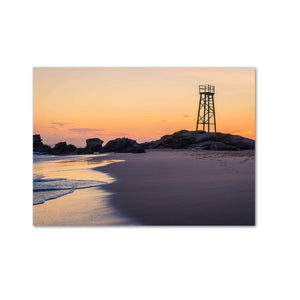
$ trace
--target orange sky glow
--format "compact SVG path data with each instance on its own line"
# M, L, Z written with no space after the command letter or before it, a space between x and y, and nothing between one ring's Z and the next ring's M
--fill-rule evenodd
M190 130L195 130L198 105L199 101L199 84L211 84L216 86L215 101L217 132L236 134L255 139L255 68L192 68L33 68L33 126L34 134L40 134L44 143L52 146L60 141L64 141L79 146L85 146L85 139L94 137L98 137L106 142L117 137L126 137L134 139L140 142L155 140L166 134L170 134L183 129Z

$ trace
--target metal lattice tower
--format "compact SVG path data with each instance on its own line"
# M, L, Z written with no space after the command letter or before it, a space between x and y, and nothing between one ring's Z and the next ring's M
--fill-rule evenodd
M205 131L205 128L207 124L207 132L210 132L210 125L214 125L214 130L216 133L216 126L215 109L214 100L215 86L209 85L199 85L199 91L200 97L199 104L197 121L196 128L196 132L198 132L198 127L199 125L203 125L203 129L201 130Z

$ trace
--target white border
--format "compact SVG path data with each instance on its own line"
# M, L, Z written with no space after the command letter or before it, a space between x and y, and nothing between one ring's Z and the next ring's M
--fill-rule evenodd
M299 103L297 90L299 78L298 10L295 1L280 3L264 1L136 1L7 1L1 3L1 112L1 149L3 190L1 216L1 287L0 294L2 299L220 299L299 299L298 279L299 257L298 229L299 225L298 175L299 165L298 132L293 132L298 126ZM32 228L31 183L32 87L32 68L39 66L255 66L257 70L257 225L253 228L208 228L204 227L182 228Z

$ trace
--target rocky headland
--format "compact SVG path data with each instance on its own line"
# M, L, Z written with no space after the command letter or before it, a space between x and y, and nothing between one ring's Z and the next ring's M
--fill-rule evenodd
M251 139L245 138L241 136L237 135L226 134L217 132L218 133L208 133L204 131L193 131L181 130L170 135L166 135L155 141L148 142L141 144L145 149L161 149L165 148L176 149L183 149L206 150L224 150L235 151L244 150L255 149L255 141Z
M235 151L255 149L255 141L241 136L221 133L208 133L204 131L193 131L181 130L170 135L166 135L157 140L143 143L138 143L134 140L123 137L112 140L108 142L103 146L103 141L98 138L86 139L86 147L82 148L78 148L74 145L63 142L57 143L52 149L50 146L43 144L42 139L39 134L33 136L33 152L44 154L63 155L88 154L113 152L120 153L145 153L145 149L183 149L206 150L220 150Z

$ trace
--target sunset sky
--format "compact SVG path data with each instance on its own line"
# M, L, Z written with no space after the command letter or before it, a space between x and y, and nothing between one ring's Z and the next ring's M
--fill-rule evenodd
M85 146L85 138L98 137L106 142L117 137L126 137L134 139L139 142L150 141L183 129L195 131L197 110L199 102L198 84L211 84L216 86L215 99L217 132L236 134L255 139L255 68L249 68L33 68L33 126L34 134L40 134L44 143L52 146L56 143L63 141L79 146Z

